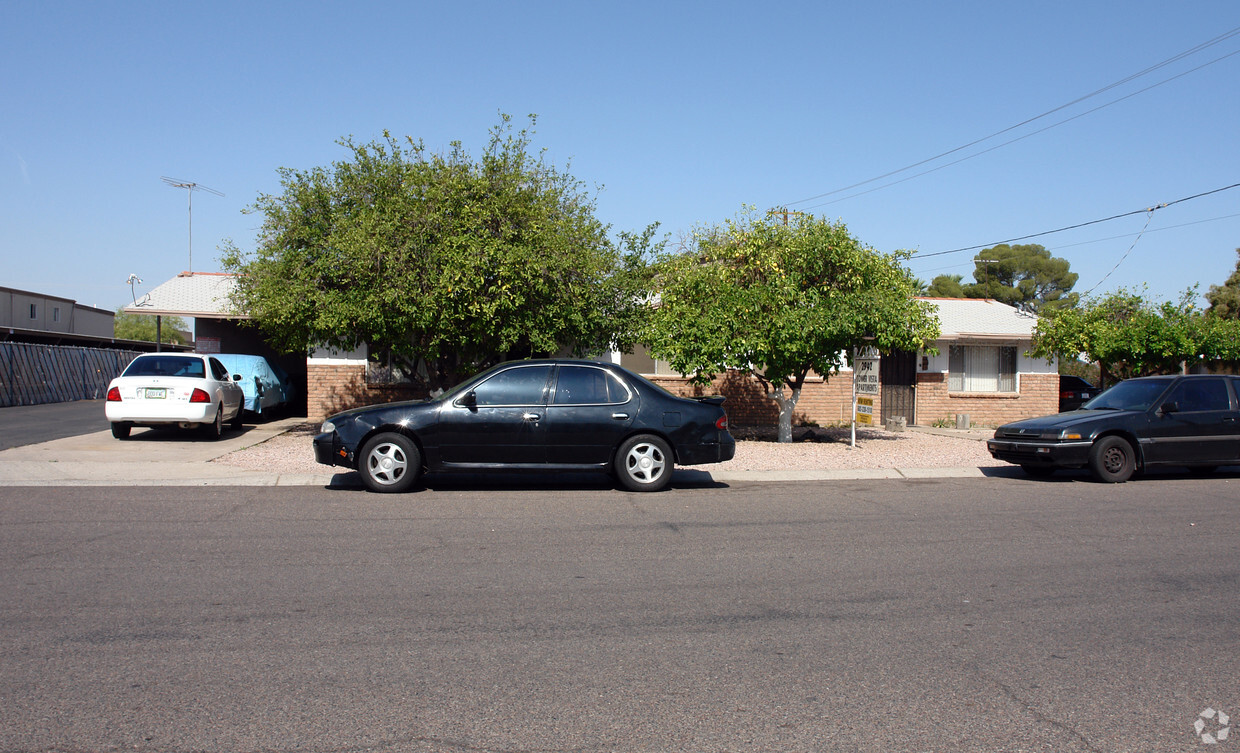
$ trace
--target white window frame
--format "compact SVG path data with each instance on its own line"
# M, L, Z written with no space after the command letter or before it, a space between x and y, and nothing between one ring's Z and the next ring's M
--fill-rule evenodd
M1002 393L1018 393L1017 367L1019 354L1017 346L1000 344L979 344L958 343L949 345L949 392Z

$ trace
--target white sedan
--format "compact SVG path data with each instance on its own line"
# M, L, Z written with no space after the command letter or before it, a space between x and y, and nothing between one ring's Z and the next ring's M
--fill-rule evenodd
M124 439L129 437L132 426L198 428L211 440L221 437L224 422L228 421L234 427L240 427L244 396L236 375L230 375L218 359L207 355L187 353L154 353L139 355L129 364L120 376L111 381L107 394L105 409L114 437Z

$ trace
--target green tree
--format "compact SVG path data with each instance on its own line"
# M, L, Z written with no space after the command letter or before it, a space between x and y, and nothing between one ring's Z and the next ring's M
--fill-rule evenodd
M939 275L934 277L925 294L931 297L954 298L963 298L967 297L962 284L963 275Z
M224 268L239 274L235 301L282 351L304 351L319 344L351 349L362 342L405 363L407 373L418 374L428 389L450 386L465 375L504 359L554 353L595 354L613 345L628 346L645 311L641 295L648 277L644 254L651 252L652 227L642 235L621 233L619 244L608 239L608 228L596 218L594 200L572 176L530 153L530 130L514 131L507 115L491 130L488 148L476 162L457 141L446 154L430 154L422 142L408 138L402 144L385 132L383 140L364 145L342 139L350 158L308 171L281 169L282 194L261 196L250 210L264 216L258 248L248 255L229 243L223 259Z
M1209 314L1227 319L1240 319L1240 260L1238 260L1234 271L1222 286L1212 285L1205 297L1210 302ZM1236 249L1236 253L1240 258L1240 249Z
M1044 357L1076 358L1080 353L1100 365L1102 383L1143 375L1178 372L1186 365L1199 362L1234 361L1240 358L1240 321L1207 316L1193 303L1197 296L1196 288L1185 291L1178 302L1152 303L1137 293L1121 290L1074 308L1043 312L1035 329L1031 355Z
M655 281L657 300L646 339L654 356L668 360L673 368L703 384L729 368L749 372L762 384L768 397L779 405L779 441L790 442L793 412L809 373L814 372L827 379L842 366L841 354L866 344L866 335L879 350L915 350L936 340L939 330L930 303L914 300L914 279L901 264L907 253L883 254L858 242L843 225L801 214L788 226L751 212L733 221L696 233L690 250L659 259Z
M1070 271L1068 260L1052 256L1047 249L1038 244L1014 245L1001 244L981 251L975 258L974 283L965 287L965 297L994 299L1007 304L1036 311L1069 308L1076 305L1079 295L1070 291L1079 277Z
M182 318L174 316L163 316L157 327L156 317L152 315L126 313L123 306L117 309L114 319L114 337L120 339L151 342L156 342L158 328L160 342L171 344L184 344L188 341L184 334L188 329L188 325Z

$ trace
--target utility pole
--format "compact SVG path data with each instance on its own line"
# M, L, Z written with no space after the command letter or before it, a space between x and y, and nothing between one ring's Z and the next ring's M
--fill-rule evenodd
M161 176L161 179L167 184L175 188L182 188L187 190L188 202L189 228L189 257L187 271L192 273L192 195L195 190L201 190L221 197L225 194L194 182L182 181L175 179Z
M793 210L789 210L786 206L768 211L768 216L782 216L784 226L788 226L790 216L800 216L807 213Z
M993 263L998 263L998 260L990 259L975 259L975 263L980 263L986 265L984 268L984 287L988 289L989 277L989 265Z

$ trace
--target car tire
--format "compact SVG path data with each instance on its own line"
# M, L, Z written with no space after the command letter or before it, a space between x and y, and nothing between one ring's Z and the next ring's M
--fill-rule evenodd
M620 445L613 462L613 471L621 486L627 490L635 492L653 492L662 490L669 484L674 468L674 463L671 449L663 439L652 435L637 435L628 439Z
M217 409L214 420L201 426L201 431L206 438L213 441L219 440L223 432L223 408L221 404Z
M233 418L229 423L230 428L237 430L241 430L243 423L243 417L244 409L243 407L239 407L237 412Z
M1033 464L1024 464L1020 466L1023 472L1027 475L1034 478L1045 478L1054 474L1056 468L1052 466Z
M364 445L359 456L358 469L365 487L372 492L387 493L401 493L411 489L421 474L421 455L415 443L408 437L401 434L388 432L377 435Z
M1121 483L1127 481L1134 475L1136 468L1136 456L1132 445L1120 436L1110 435L1098 439L1091 448L1089 459L1089 467L1094 478L1098 481L1106 483Z
M124 422L111 422L111 428L112 436L117 439L126 439L130 436L132 425Z

